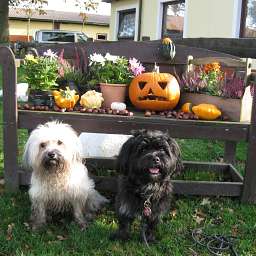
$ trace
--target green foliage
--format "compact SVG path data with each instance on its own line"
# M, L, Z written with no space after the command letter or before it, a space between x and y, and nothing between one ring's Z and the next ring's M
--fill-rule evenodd
M105 57L99 54L95 54L90 56L90 59L89 70L87 78L89 85L94 86L99 83L122 84L127 84L130 82L132 75L129 69L129 64L127 59L123 57L115 56L108 54L107 53Z
M24 65L23 63L22 67L24 71L24 76L26 81L29 85L29 89L48 90L53 89L56 85L56 81L58 77L58 63L57 58L53 57L47 56L34 57L33 55L27 55L25 58Z

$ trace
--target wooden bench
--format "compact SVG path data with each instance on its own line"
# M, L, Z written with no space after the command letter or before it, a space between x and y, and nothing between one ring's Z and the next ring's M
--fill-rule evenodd
M69 113L30 111L17 109L16 90L16 70L15 59L9 48L0 46L0 64L3 70L3 94L4 100L3 104L4 132L4 172L7 188L16 191L20 185L29 185L30 173L21 170L17 162L18 150L18 139L17 130L21 128L31 130L41 123L55 119L71 124L73 128L79 132L88 132L122 134L130 134L132 129L156 129L169 131L172 137L178 138L213 139L225 141L224 163L202 162L184 162L186 168L227 174L231 177L231 181L224 182L214 181L193 181L177 180L173 181L176 194L197 195L206 195L240 197L245 202L256 202L256 173L254 169L254 155L256 151L256 108L254 99L251 123L215 121L178 120L169 119L159 116L145 118L143 113L136 111L133 117L67 112ZM65 53L67 58L71 58L76 48L82 57L81 49L86 56L92 53L109 53L131 57L136 57L149 68L156 62L160 65L160 71L181 73L186 69L187 56L192 54L195 58L210 57L230 58L237 62L240 58L216 52L190 47L176 45L177 55L173 61L163 59L159 53L160 42L156 41L150 42L89 42L84 45L65 45ZM244 179L233 166L235 157L236 143L240 141L248 142L248 151ZM116 177L95 177L97 187L102 189L109 190L116 187ZM113 167L114 161L110 159L97 159L96 166ZM62 46L56 46L55 50L61 50ZM38 52L46 50L42 48Z

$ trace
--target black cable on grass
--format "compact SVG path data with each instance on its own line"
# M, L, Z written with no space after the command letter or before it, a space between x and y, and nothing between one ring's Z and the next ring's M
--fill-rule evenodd
M218 256L222 256L224 252L228 253L232 256L239 256L239 255L234 248L234 243L237 238L233 236L215 235L210 235L203 233L202 229L195 229L193 230L192 231L192 238L195 242L197 244L208 249L209 252L213 255Z

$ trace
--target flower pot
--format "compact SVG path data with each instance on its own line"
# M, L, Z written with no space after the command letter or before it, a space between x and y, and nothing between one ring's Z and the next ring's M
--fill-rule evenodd
M125 84L116 84L100 83L100 87L104 100L104 104L103 102L104 107L110 107L112 102L125 102L125 99L127 94L127 90L128 86Z
M29 103L35 106L47 106L51 108L54 106L54 98L51 91L46 91L31 89L29 90L28 101Z
M251 117L252 97L250 91L250 87L248 86L245 91L244 95L242 99L237 99L227 98L196 93L191 93L183 92L180 99L179 106L180 108L184 103L189 102L193 104L191 105L197 105L203 103L213 104L217 106L221 111L223 116L226 116L230 121L243 122L250 122Z

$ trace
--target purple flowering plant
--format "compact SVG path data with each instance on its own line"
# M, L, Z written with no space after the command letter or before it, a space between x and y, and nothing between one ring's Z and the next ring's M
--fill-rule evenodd
M239 99L242 98L245 90L244 78L240 75L238 75L234 72L228 75L224 72L222 72L222 76L218 83L213 84L209 84L205 78L203 68L199 67L198 69L192 71L186 72L181 76L180 82L181 90L185 92L199 93L206 94L214 96L219 96L229 98Z

